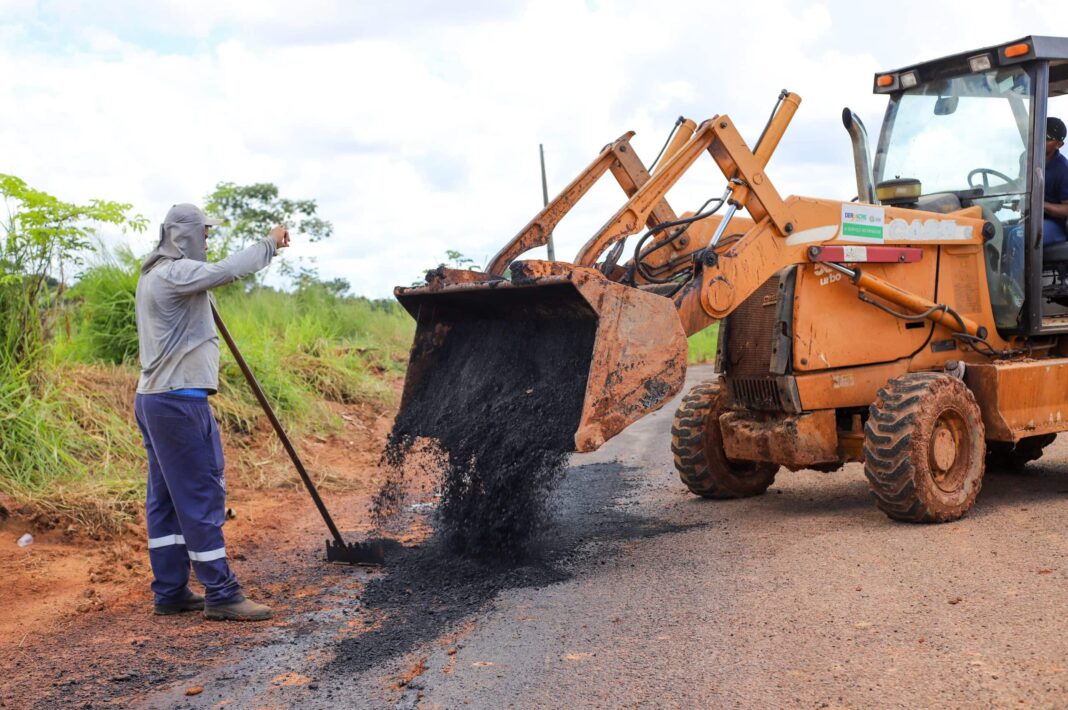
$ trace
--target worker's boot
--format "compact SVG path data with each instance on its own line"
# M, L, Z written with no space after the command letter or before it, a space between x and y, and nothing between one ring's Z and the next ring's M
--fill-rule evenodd
M208 605L204 607L204 614L205 618L213 620L258 621L270 619L272 615L271 607L245 599L238 602L220 605Z
M187 589L188 594L183 600L176 602L164 604L154 604L154 613L157 615L171 615L187 611L201 611L204 607L204 596L195 593Z

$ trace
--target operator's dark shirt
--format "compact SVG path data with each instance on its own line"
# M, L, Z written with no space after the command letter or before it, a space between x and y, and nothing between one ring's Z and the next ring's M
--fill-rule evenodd
M1061 203L1068 202L1068 159L1058 150L1046 161L1045 172L1045 182L1044 201L1052 203ZM1064 227L1065 219L1058 220Z

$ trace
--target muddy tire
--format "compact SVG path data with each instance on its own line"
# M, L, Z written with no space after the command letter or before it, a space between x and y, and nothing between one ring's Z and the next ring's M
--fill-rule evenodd
M724 499L748 497L764 493L774 480L778 468L775 464L735 461L727 458L723 448L719 417L724 412L720 387L717 383L705 382L695 386L687 394L676 412L672 432L672 450L676 467L682 481L694 494L710 499Z
M1044 448L1054 441L1056 434L1046 434L1024 438L1015 443L1007 442L987 442L987 448L986 467L988 472L997 473L1018 473L1030 462L1039 459L1042 455Z
M985 439L979 407L972 393L961 380L939 373L911 373L892 380L879 391L876 401L871 405L865 429L864 471L879 508L895 520L922 523L946 522L959 519L972 507L981 487L984 470Z

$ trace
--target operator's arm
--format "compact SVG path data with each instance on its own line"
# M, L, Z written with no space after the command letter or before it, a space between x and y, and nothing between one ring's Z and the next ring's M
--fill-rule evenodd
M201 262L183 259L176 262L164 277L173 287L176 294L189 295L225 285L262 269L268 265L279 249L288 246L289 235L284 229L276 227L269 236L217 262Z
M1058 219L1068 219L1068 202L1054 203L1056 202L1044 202L1044 211L1046 216Z

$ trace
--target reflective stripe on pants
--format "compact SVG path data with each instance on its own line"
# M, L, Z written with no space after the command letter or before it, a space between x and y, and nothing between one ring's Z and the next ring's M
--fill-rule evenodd
M179 534L173 534L155 538L150 538L147 545L148 549L155 549L172 545L185 545L185 541L183 536Z

